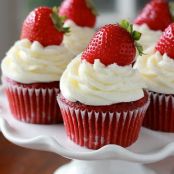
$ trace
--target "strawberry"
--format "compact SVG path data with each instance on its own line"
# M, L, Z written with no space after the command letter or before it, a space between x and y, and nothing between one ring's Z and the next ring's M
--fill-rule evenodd
M168 4L167 0L151 0L151 2L146 5L138 17L135 19L134 23L138 25L146 24L153 30L160 30L164 31L167 26L172 23L172 14L170 13L169 2Z
M82 54L82 59L84 59L90 63L93 64L95 59L100 59L100 60L105 66L115 63L121 66L125 66L130 64L134 62L136 53L136 46L138 49L141 56L142 54L142 47L134 40L139 40L142 34L136 31L133 31L133 25L129 24L127 21L123 20L120 24L110 24L103 27L95 34L85 51Z
M94 27L94 26L96 22L96 11L93 4L91 0L64 0L59 9L59 15L68 17L66 18L69 19L70 19L75 22L78 26L87 27Z
M22 39L26 38L30 40L31 42L36 41L40 42L43 46L54 45L60 45L63 39L64 32L65 33L69 31L69 28L67 28L63 27L64 23L64 17L62 17L58 16L58 11L56 7L52 9L48 7L40 7L38 8L37 8L28 15L23 24L23 25L20 38Z
M156 50L160 52L162 55L166 53L170 58L174 59L174 23L171 24L166 28L157 44L155 48L156 48Z

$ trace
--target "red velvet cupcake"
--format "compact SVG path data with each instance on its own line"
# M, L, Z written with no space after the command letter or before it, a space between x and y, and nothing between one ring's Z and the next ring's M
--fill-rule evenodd
M144 120L143 125L144 126L150 129L159 131L168 132L174 132L174 95L158 93L156 92L149 92L150 94L150 98L151 104L150 104L148 109Z
M147 54L137 59L135 66L139 71L141 73L142 77L146 83L147 87L149 91L151 102L146 114L143 125L148 128L159 131L168 132L174 132L174 23L167 27L157 44L155 48Z
M3 78L2 78L11 111L14 117L21 121L29 123L40 124L52 124L62 122L62 118L61 116L59 107L56 101L56 96L59 91L59 80L66 66L73 57L73 54L68 50L65 47L62 43L64 33L69 29L63 27L63 23L62 19L58 15L55 7L53 10L47 7L39 7L30 13L24 22L21 34L21 40L17 41L14 45L8 52L6 56L3 60L1 66L3 74ZM33 21L33 16L35 17Z
M148 94L143 89L144 86L139 75L132 67L136 52L134 37L128 32L128 28L133 26L126 21L122 21L121 24L112 24L104 26L96 33L85 51L74 59L67 67L62 76L60 82L60 86L61 92L58 96L58 102L60 107L68 137L77 144L92 149L97 149L107 144L116 144L125 147L129 146L137 140L145 113L149 104ZM137 36L137 41L141 34L135 31L131 31Z
M171 12L173 11L172 7L170 10L170 6L168 1L166 0L150 0L145 6L142 10L142 12L138 15L134 21L134 29L142 33L142 36L139 42L142 44L145 51L151 47L155 47L156 44L162 34L162 30L163 32L167 26L173 22L173 17Z
M56 101L56 95L58 94L59 90L58 86L58 82L43 83L39 83L25 84L14 81L8 78L3 78L3 82L5 85L5 90L9 103L10 108L12 113L15 118L24 122L36 124L51 124L58 123L62 122L62 119L59 108Z
M148 96L147 92L144 92L144 97L139 100L129 103L121 103L105 106L95 106L85 105L79 102L72 102L66 99L61 95L58 96L59 105L63 116L65 128L68 136L71 140L80 145L87 147L91 149L97 149L105 145L110 144L115 144L119 145L123 147L128 147L137 140L143 120L146 111L149 103Z
M76 56L82 52L86 48L88 44L95 32L95 28L97 13L95 8L91 0L63 0L59 8L59 15L64 16L66 16L65 26L66 26L71 28L71 32L68 34L64 36L64 38L63 42L66 47L73 52L75 56Z

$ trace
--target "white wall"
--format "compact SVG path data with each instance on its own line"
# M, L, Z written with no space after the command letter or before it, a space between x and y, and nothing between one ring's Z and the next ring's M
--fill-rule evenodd
M24 15L22 8L23 10L25 0L0 0L0 59L2 59L5 55L6 51L8 51L8 50L19 37L19 33L21 25L23 18L23 13Z
M132 20L136 15L136 9L137 11L136 6L136 4L137 0L115 0L116 9L121 17L127 19Z

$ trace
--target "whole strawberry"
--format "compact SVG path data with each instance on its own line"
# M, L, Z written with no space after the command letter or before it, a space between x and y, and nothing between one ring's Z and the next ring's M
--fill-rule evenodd
M67 19L71 19L73 21L78 25L84 27L94 27L94 26L96 22L96 12L92 2L92 0L64 0L59 9L59 15L68 17L67 18Z
M43 46L54 45L60 45L62 42L64 33L68 32L69 30L69 28L67 28L63 27L64 23L64 17L62 17L58 16L58 11L56 7L52 9L48 7L39 7L34 10L28 15L23 24L23 25L20 38L23 39L25 38L30 40L31 42L36 41L40 42Z
M124 20L119 24L110 24L103 27L95 34L85 51L84 51L82 55L82 59L84 59L93 64L95 59L100 59L101 62L107 66L108 65L115 63L121 66L125 66L130 64L134 62L136 53L136 46L141 56L142 54L142 47L136 42L135 41L140 39L141 35L142 34L136 31L133 31L133 26L126 21Z
M146 24L153 30L160 30L164 31L167 26L172 23L172 14L170 13L169 2L168 4L167 0L151 0L151 2L146 5L140 14L135 20L134 23L139 25Z
M163 33L163 34L158 42L156 46L156 50L160 52L162 55L166 53L170 58L174 59L174 23L171 24L167 27Z

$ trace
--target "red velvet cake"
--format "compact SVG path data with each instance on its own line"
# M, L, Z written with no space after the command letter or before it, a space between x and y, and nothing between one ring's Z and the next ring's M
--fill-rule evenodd
M153 92L149 92L151 102L148 109L144 120L143 125L144 126L151 129L159 131L168 132L174 132L174 95L158 94L160 93Z
M62 114L66 131L69 138L76 143L82 146L87 147L91 149L97 149L105 145L110 144L115 144L120 145L123 147L128 147L137 140L140 130L144 117L147 107L149 104L148 95L146 91L144 97L140 100L129 103L120 103L107 106L93 106L85 105L79 102L72 102L66 99L60 94L58 97L59 105L61 109Z
M8 78L7 78L2 81L5 85L5 90L8 100L10 108L12 113L15 118L24 122L36 124L53 124L62 122L62 119L59 107L56 101L56 95L58 94L59 90L58 86L60 82L42 83L24 84L17 82L14 81Z

